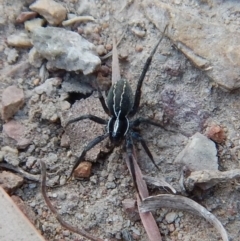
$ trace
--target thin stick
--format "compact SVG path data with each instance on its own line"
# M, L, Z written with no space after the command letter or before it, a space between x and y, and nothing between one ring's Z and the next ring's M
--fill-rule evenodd
M60 216L48 197L46 192L46 167L45 162L41 161L40 160L41 168L41 188L42 194L47 205L50 210L62 226L72 232L79 234L84 237L89 239L92 241L105 241L101 239L94 237L84 230L82 228L81 230L69 224L63 220L61 216Z
M113 55L113 50L111 51L105 55L99 58L102 60L103 60L107 59ZM127 26L125 30L126 31L124 31L116 45L117 48L123 38L128 28Z

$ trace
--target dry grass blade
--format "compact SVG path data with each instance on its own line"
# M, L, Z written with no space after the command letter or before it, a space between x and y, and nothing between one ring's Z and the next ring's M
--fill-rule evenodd
M64 221L55 208L51 203L51 202L47 195L46 190L46 166L44 162L42 161L40 161L41 165L41 174L42 172L41 181L41 188L42 194L47 205L56 218L62 226L70 231L78 234L92 241L105 241L101 239L94 237L84 230L83 229L79 229L71 225Z
M168 183L162 178L157 178L144 175L143 178L148 184L151 184L158 187L167 187L175 194L176 194L176 190Z
M216 228L221 235L223 241L229 241L227 233L220 221L212 214L206 209L202 206L194 201L188 198L182 196L167 194L160 194L162 195L152 196L147 198L143 200L140 206L140 211L143 212L147 212L155 210L161 208L168 208L182 210L190 212L195 215L201 216L203 217Z
M140 217L142 222L150 241L160 241L162 240L160 232L155 220L151 212L145 212L143 213L139 212ZM135 170L137 184L139 192L142 198L145 198L149 196L149 195L146 183L143 179L143 176L139 167L137 163L135 150L134 149L133 159ZM130 168L129 161L126 155L125 159L127 160L127 165L130 173L131 173ZM141 202L139 196L138 198L138 209Z
M117 49L115 38L113 38L113 42L112 59L112 85L116 83L117 81L121 79L119 64L118 54Z
M0 167L10 170L11 170L18 173L25 178L29 180L30 180L34 181L39 182L41 178L40 175L37 175L31 174L25 171L21 168L17 166L14 166L10 164L6 163L0 163Z

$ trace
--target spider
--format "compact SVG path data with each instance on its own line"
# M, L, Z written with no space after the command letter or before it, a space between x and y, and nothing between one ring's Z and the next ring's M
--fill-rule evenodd
M88 119L102 125L106 125L107 132L97 137L88 143L84 148L80 156L75 163L71 171L69 178L70 179L74 171L84 158L87 152L102 141L109 136L110 141L114 147L119 146L123 141L125 139L126 152L129 158L130 170L133 179L133 183L138 193L138 191L134 166L132 157L133 153L133 140L140 142L147 155L158 170L159 169L144 139L137 131L137 127L142 123L144 123L155 126L162 127L162 125L150 119L140 117L134 120L128 120L131 118L137 113L140 104L141 94L141 88L146 74L152 61L152 59L158 47L164 36L167 27L166 25L162 36L153 49L150 55L147 59L144 66L137 85L135 95L134 97L129 82L125 79L121 78L119 73L117 81L112 85L109 91L106 102L105 101L99 88L97 86L98 92L98 97L101 103L103 109L110 119L106 120L91 114L79 116L79 117L69 120L66 124L67 127L70 124L81 120ZM114 56L115 41L113 47L113 60Z

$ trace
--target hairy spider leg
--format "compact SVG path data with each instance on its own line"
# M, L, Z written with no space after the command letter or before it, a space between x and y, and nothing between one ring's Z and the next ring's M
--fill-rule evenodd
M107 136L108 138L108 133L106 133L104 134L99 136L94 139L87 144L87 146L85 146L83 151L82 152L80 156L74 164L74 165L71 172L69 177L68 180L70 179L74 171L81 162L85 156L87 152L93 148L95 146L105 139Z
M165 31L166 31L168 25L167 24L164 30L162 36L152 51L150 55L144 65L143 70L138 81L137 88L136 88L134 104L132 109L129 114L130 117L134 116L136 113L138 109L140 103L141 95L141 89L143 81L147 72L152 61L152 59L158 47L162 40L165 35Z
M88 119L89 119L99 124L106 124L109 122L101 118L94 115L88 114L89 115L84 115L71 119L66 123L65 128L70 124L81 120Z
M140 117L136 119L135 120L130 122L130 128L138 127L141 123L143 123L155 126L160 127L165 130L169 132L176 133L180 133L178 132L174 130L168 129L167 129L163 126L164 125L160 123L147 118L141 117ZM187 136L183 133L181 133L182 135Z
M131 127L137 127L142 123L144 123L155 126L160 127L166 130L164 126L160 123L147 118L141 117L138 118L131 122Z
M139 133L135 132L131 132L131 136L136 140L140 142L146 153L154 165L158 170L159 172L160 170L155 161L145 141L141 135Z
M106 104L105 99L104 99L101 91L97 83L98 99L99 97L99 99L103 109L108 116L111 116L110 112Z

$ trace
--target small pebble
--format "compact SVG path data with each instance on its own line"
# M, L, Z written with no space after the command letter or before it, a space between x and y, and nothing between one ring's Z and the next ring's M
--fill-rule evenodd
M98 45L96 49L98 54L98 55L102 56L102 55L106 54L106 50L104 46L105 45Z
M89 177L91 174L92 163L91 162L83 161L85 162L81 162L78 167L74 170L74 174L73 172L75 178L78 178Z
M17 17L16 22L17 23L21 23L25 22L25 21L36 17L37 15L37 13L36 12L32 12L28 11L30 12L21 12L19 16Z
M165 217L165 218L167 222L167 223L171 223L175 221L175 220L178 216L177 217L177 213L173 212L168 213Z
M223 143L226 139L226 134L223 128L220 126L214 123L211 123L207 128L205 134L208 138L218 143Z
M134 28L131 29L132 32L137 36L142 38L146 35L146 31L140 30L139 29L134 27Z
M32 43L30 39L26 33L18 33L20 34L16 34L10 35L7 39L7 43L9 46L23 48L27 48L32 47Z
M37 19L33 19L25 22L24 24L25 30L28 30L26 31L32 32L39 27L41 27L45 24L45 20L44 19L36 18Z
M125 49L121 49L123 50L120 50L119 54L119 58L124 59L122 60L126 60L128 57L128 51Z
M141 45L136 45L136 49L135 47L136 52L141 52L143 50L143 46Z
M108 189L112 189L116 188L116 184L113 182L107 182L105 185L106 188Z
M111 51L112 49L112 45L110 44L106 44L105 48L106 48L107 51Z

